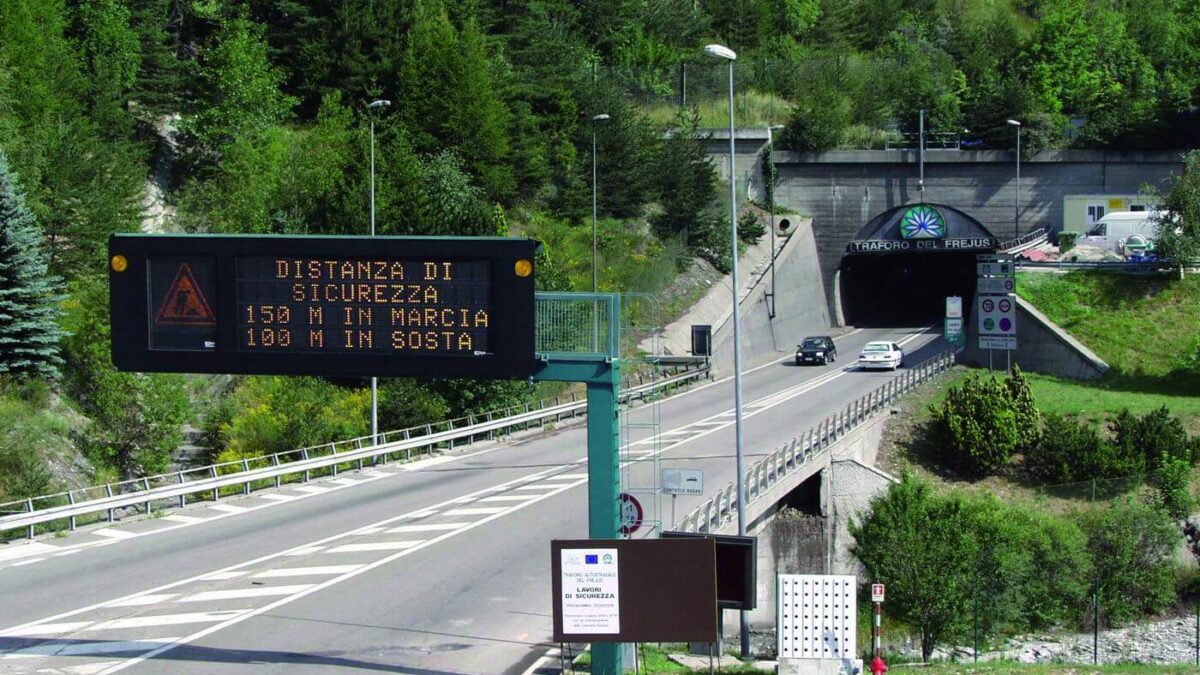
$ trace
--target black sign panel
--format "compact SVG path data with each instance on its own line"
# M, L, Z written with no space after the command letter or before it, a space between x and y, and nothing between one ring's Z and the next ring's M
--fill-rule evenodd
M534 289L533 258L538 243L528 239L466 238L227 236L162 236L116 235L109 241L114 363L122 370L143 371L327 375L334 376L525 377L534 373Z
M996 239L989 237L970 237L938 239L929 238L909 239L882 239L854 240L847 244L846 253L875 253L929 251L942 251L955 252L993 250L997 249L998 243Z
M722 535L668 531L663 531L660 537L664 539L696 538L713 540L715 544L718 606L722 609L751 610L757 608L757 571L756 538L750 536Z

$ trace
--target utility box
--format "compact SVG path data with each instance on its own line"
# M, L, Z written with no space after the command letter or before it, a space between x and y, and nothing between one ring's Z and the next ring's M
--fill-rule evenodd
M850 575L777 575L777 645L779 661L779 673L791 675L823 675L837 673L853 674L862 672L862 660L857 658L856 632L857 628L857 577Z

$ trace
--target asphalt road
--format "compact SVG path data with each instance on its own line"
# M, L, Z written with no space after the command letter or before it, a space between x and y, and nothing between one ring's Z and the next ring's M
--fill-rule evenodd
M545 651L550 632L549 540L586 536L585 430L579 425L491 448L399 466L387 467L170 512L168 516L75 533L68 537L0 548L0 673L63 672L199 673L288 672L520 673ZM850 366L860 347L870 339L905 340L910 364L934 355L943 346L936 333L920 334L921 329L866 329L838 338L840 362L822 367L795 367L788 361L762 366L744 375L746 465L785 442L894 375L856 371ZM699 387L625 415L629 444L622 486L634 492L651 490L662 467L704 468L707 493L725 487L734 477L733 385L727 380ZM641 492L650 528L669 517L670 501ZM676 506L679 517L704 499L680 497Z

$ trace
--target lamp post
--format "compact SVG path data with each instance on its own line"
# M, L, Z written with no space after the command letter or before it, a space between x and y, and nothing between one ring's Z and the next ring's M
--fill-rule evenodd
M704 47L703 52L707 56L728 61L729 133L729 170L732 258L731 280L732 294L732 313L734 352L736 481L738 534L745 535L745 510L742 396L740 332L740 315L738 301L738 249L735 161L733 67L737 57L734 51L720 44L711 44ZM740 615L741 656L749 657L749 637L747 615L743 610Z
M776 296L775 269L776 247L775 216L774 204L775 184L774 166L770 155L773 151L773 130L783 129L784 125L768 125L767 129L768 163L769 176L765 182L768 186L768 196L770 217L769 221L770 233L771 255L770 269L771 273L771 282L770 293L766 295L770 297L769 318L774 319L776 312Z
M1022 123L1018 120L1008 119L1006 124L1016 127L1016 176L1014 203L1014 239L1019 237L1019 210L1020 188L1020 144Z
M925 116L925 111L923 108L919 110L919 144L918 151L919 173L918 187L920 195L919 199L922 204L924 203L924 192L925 188L924 181L925 132L924 120Z
M375 237L375 152L374 115L369 113L370 124L370 235ZM373 376L371 380L371 431L372 445L376 445L378 441L378 418L377 377ZM369 111L386 108L392 104L389 100L378 99L369 103L367 107Z

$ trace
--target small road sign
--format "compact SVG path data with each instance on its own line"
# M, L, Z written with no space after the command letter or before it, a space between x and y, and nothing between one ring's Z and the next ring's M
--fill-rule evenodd
M1010 335L1015 337L1016 330L1015 305L1010 296L979 296L979 335Z
M962 298L958 296L948 296L946 299L946 317L951 318L963 318L963 305Z
M871 599L873 603L880 603L884 602L885 596L885 584L872 584L871 589Z
M703 495L703 470L685 469L671 469L663 468L662 473L662 490L664 494L677 495Z
M1015 292L1015 278L1011 277L979 277L977 280L977 292L983 294L1003 294Z
M621 534L627 536L637 531L641 527L644 517L644 510L636 498L626 492L619 495L620 509L620 519L621 525L620 530Z
M1017 339L1015 335L979 335L979 349L1002 350L1017 350Z

